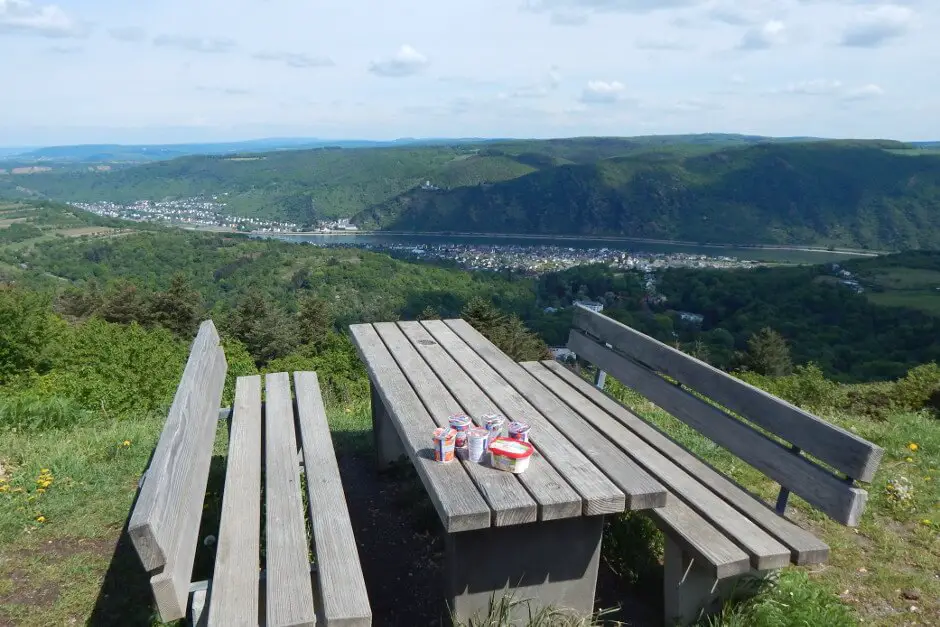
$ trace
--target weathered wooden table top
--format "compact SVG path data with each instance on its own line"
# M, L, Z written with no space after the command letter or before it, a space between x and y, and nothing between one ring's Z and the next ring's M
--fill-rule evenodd
M463 320L359 324L350 326L353 338L373 385L448 531L452 532L618 512L660 507L666 504L666 489L618 446L567 405L532 374L511 359ZM478 424L481 415L495 413L530 424L530 440L536 450L528 469L519 476L494 469L483 463L460 461L445 464L434 462L430 439L435 426L446 426L451 415L465 413Z

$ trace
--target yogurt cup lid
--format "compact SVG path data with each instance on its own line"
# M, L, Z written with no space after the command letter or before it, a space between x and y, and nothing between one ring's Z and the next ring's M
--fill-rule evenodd
M508 438L501 437L494 440L490 447L492 453L514 459L522 459L531 456L534 452L534 448L531 444Z

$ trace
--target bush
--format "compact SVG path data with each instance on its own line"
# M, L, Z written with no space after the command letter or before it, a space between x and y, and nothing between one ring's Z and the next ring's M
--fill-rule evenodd
M603 545L603 557L612 570L625 580L632 584L656 582L661 578L661 562L664 552L664 539L662 534L648 517L636 512L627 512L609 520L605 527Z
M74 426L78 425L90 419L93 414L71 400L60 396L44 396L34 392L20 394L0 400L0 431L35 432Z

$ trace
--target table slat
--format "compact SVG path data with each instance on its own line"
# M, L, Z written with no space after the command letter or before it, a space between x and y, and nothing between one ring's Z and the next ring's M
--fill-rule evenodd
M449 415L464 413L463 409L446 389L429 365L425 362L395 323L375 323L375 328L425 406L437 426L447 426ZM498 526L535 522L538 514L536 503L514 475L490 467L476 462L464 461L462 463L493 511L493 525Z
M504 415L521 419L531 425L531 441L541 455L550 462L583 498L583 515L596 515L623 512L625 505L625 497L622 491L612 482L575 446L549 421L504 380L494 375L485 384L481 378L482 373L495 372L482 358L442 321L426 321L422 323L434 338L481 388L485 389L487 393L501 409Z
M481 385L477 384L432 337L419 322L399 322L399 326L417 351L431 367L451 394L479 425L479 416L487 414L500 413L501 409L484 391L497 387L498 377L488 367L477 371ZM550 520L580 516L582 512L582 499L553 466L540 453L533 456L528 471L516 477L536 501L540 520ZM517 417L511 411L501 412L511 420Z
M573 412L544 386L488 340L463 320L449 320L445 323L476 352L579 449L608 477L625 493L627 509L636 510L661 507L666 501L666 489L639 465L602 434Z
M395 426L402 443L427 491L447 532L456 532L491 527L491 510L462 465L454 463L443 464L434 461L431 439L434 423L422 403L372 325L358 324L350 326L353 341L376 389Z

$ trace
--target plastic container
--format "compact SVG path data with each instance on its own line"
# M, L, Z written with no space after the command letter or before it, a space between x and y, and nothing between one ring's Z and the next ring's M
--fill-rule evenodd
M485 428L477 427L469 429L468 436L468 460L479 463L483 460L487 448L489 433Z
M481 419L485 429L489 432L489 436L487 444L488 449L496 439L502 436L502 430L506 421L503 416L497 414L483 415Z
M456 431L449 428L437 428L433 433L434 455L435 461L445 463L452 461L455 455Z
M516 474L524 473L527 468L534 450L531 444L508 438L497 438L490 446L491 462L494 468Z
M523 442L529 442L529 435L530 427L527 423L519 421L512 421L509 425L508 432L511 439L517 440Z
M467 434L472 424L471 419L465 415L454 415L449 418L449 426L456 431L456 448L462 448L467 446Z

